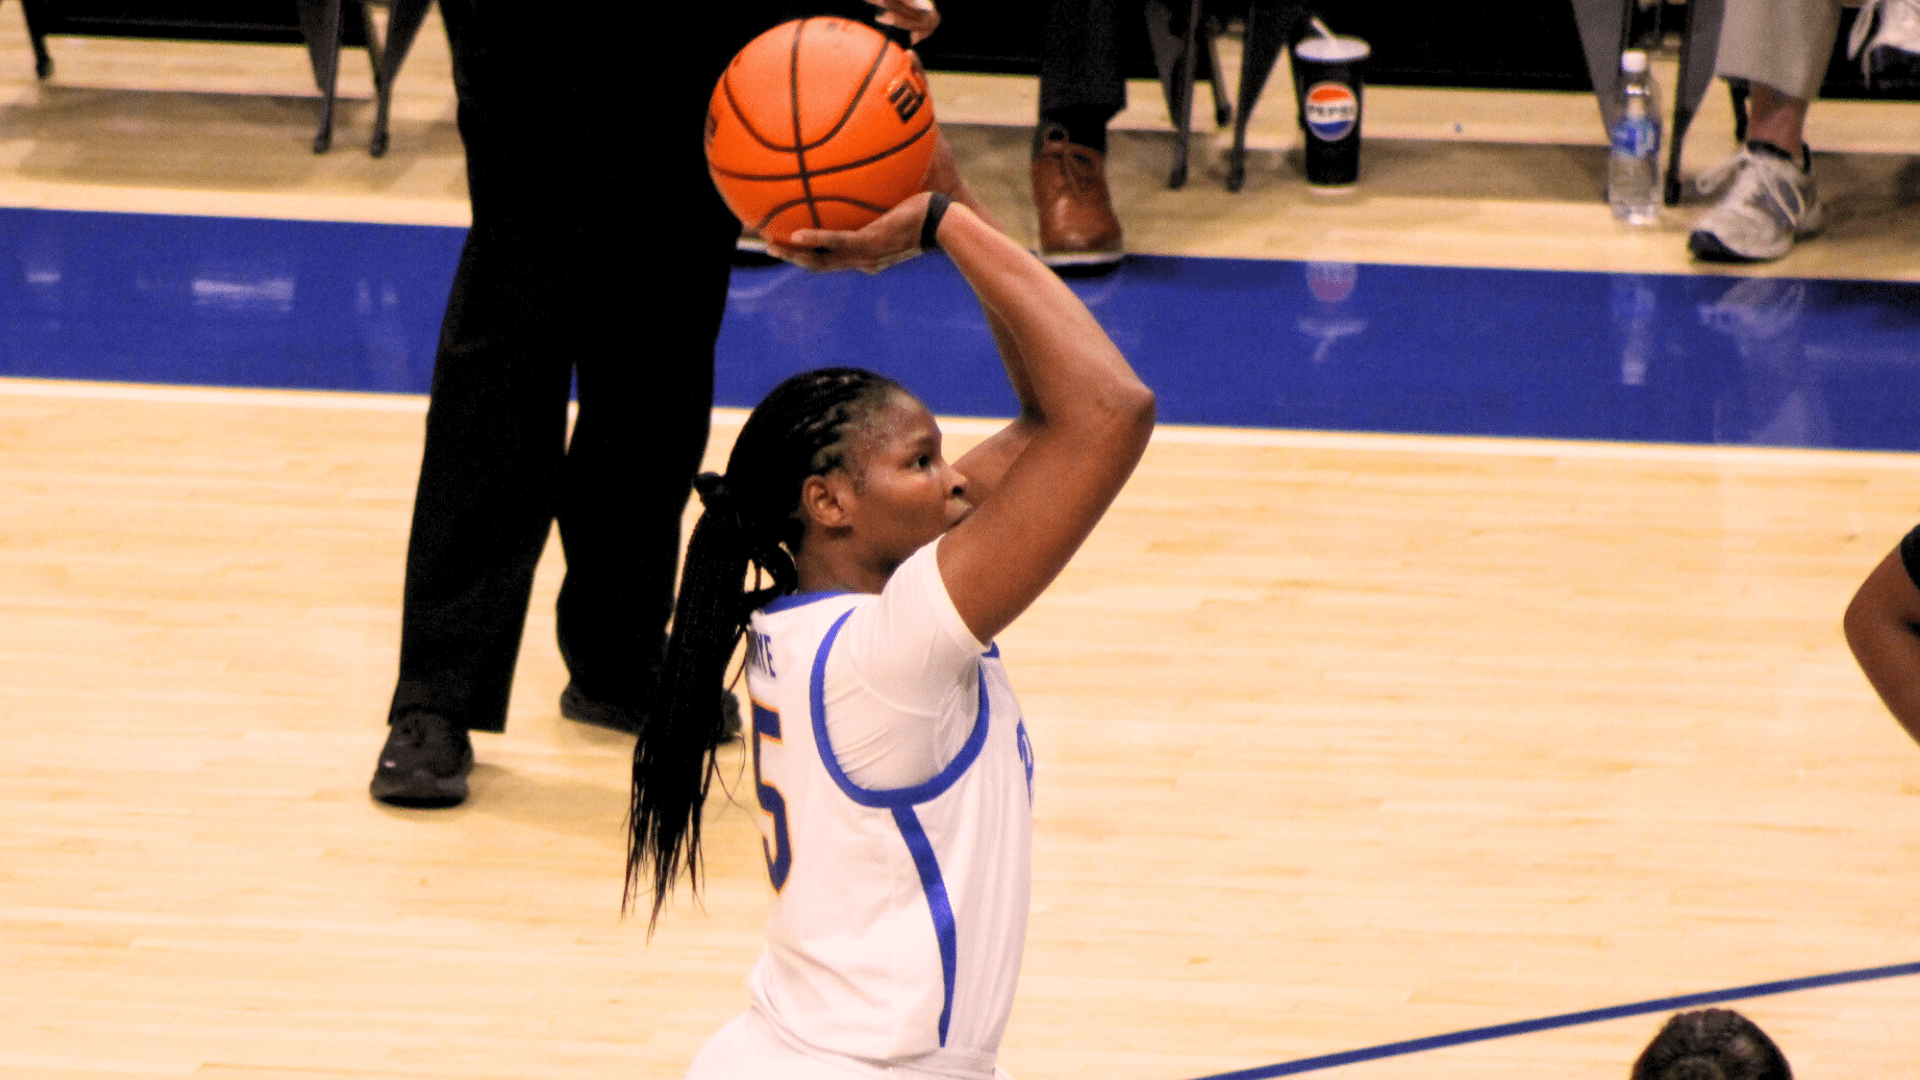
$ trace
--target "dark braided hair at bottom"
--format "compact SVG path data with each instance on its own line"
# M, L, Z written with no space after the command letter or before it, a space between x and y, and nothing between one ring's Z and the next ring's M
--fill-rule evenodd
M1643 1052L1633 1067L1630 1080L1791 1080L1793 1073L1783 1053L1757 1025L1736 1011L1722 1009L1704 1009L1674 1015Z
M723 737L722 695L731 658L753 612L773 598L799 588L794 558L805 532L799 501L806 478L852 465L852 436L902 388L887 377L856 368L830 368L798 374L781 383L752 411L733 446L725 475L703 473L695 482L705 507L690 536L662 673L634 751L623 911L630 910L643 875L652 886L650 932L674 883L684 872L697 893L700 870L701 809L716 774L715 751ZM748 591L748 570L772 579L771 587Z

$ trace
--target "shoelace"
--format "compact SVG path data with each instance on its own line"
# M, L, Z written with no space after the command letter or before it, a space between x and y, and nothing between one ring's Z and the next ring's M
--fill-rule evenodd
M1713 194L1723 187L1738 173L1743 173L1742 166L1748 163L1760 164L1763 157L1744 145L1739 152L1723 161L1696 180L1696 189L1703 194ZM1783 162L1793 168L1793 162ZM1807 152L1803 148L1803 155Z
M410 711L399 718L393 723L393 728L404 744L414 748L426 748L430 742L439 741L432 737L437 733L436 726L423 722L421 718L423 714L417 711Z
M1700 193L1710 195L1716 193L1734 179L1746 164L1757 161L1757 156L1750 150L1743 147L1740 151L1722 162L1696 180L1696 188Z
M1076 195L1090 187L1095 173L1094 163L1085 151L1075 153L1080 149L1065 138L1065 129L1056 127L1048 130L1043 138L1041 156L1058 155L1062 162L1062 172L1070 192Z
M395 732L406 745L417 748L424 746L427 736L427 728L417 720L417 713L407 713L395 721L393 725Z

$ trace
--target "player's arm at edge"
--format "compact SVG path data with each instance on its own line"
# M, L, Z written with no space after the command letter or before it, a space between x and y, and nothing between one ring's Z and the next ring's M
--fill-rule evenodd
M1915 740L1920 743L1920 593L1905 566L1898 547L1878 564L1859 588L1847 609L1842 623L1848 644L1866 676L1894 717Z
M1065 566L1124 485L1147 446L1154 422L1155 399L1084 305L1050 269L961 203L943 218L936 238L975 291L994 329L1012 383L1021 400L1021 414L1007 430L955 463L970 482L976 510L941 539L937 554L942 578L959 614L977 640L990 641L1037 598Z

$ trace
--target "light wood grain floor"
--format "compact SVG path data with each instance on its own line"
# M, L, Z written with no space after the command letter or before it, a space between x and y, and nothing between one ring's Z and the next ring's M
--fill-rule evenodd
M1916 517L1920 461L1897 456L1168 430L1132 487L1057 588L1004 638L1042 764L1031 955L1005 1056L1015 1076L1165 1080L1575 1009L1920 958L1909 904L1920 843L1920 760L1849 664L1836 621L1854 583ZM481 737L473 802L447 814L374 807L363 792L393 671L402 553L421 418L414 399L117 388L0 382L0 782L7 858L0 885L0 1076L673 1077L707 1034L740 1005L766 899L756 832L739 803L716 800L705 910L679 904L651 943L617 912L626 741L556 718L562 671L550 635L556 559L544 563L506 736ZM1920 1053L1920 980L1760 1000L1748 1008L1786 1043L1804 1077L1897 1078ZM1353 1076L1613 1078L1652 1029L1640 1019L1352 1068Z
M1003 1063L1021 1079L1170 1080L1577 1009L1920 958L1920 758L1848 662L1837 620L1852 587L1920 515L1920 457L1170 429L1081 559L1003 641L1040 758L1035 897L1028 961ZM677 904L652 941L617 914L627 742L556 717L563 672L551 638L557 559L543 562L506 735L480 737L474 800L444 814L386 811L364 794L395 666L402 559L424 407L419 399L0 382L0 1078L673 1078L712 1029L741 1007L767 895L756 833L739 801L715 800L705 908ZM367 104L346 107L333 154L311 156L306 77L294 50L55 40L55 80L34 86L16 5L0 5L0 204L457 223L465 216L443 41L430 26L403 77L392 153L366 158ZM1341 205L1313 203L1285 178L1285 125L1257 132L1269 167L1238 197L1202 176L1184 193L1158 188L1165 137L1123 117L1114 170L1130 232L1143 251L1680 270L1681 219L1652 236L1619 232L1596 201L1590 101L1379 94L1367 193ZM1896 1080L1920 1060L1920 979L1791 994L1741 1005L1783 1044L1803 1080ZM1343 1080L1617 1080L1659 1020L1642 1017L1342 1068ZM1830 159L1860 178L1852 222L1780 265L1778 272L1912 278L1916 208L1868 179L1905 175L1904 147L1885 141ZM1020 83L946 83L975 181L1019 224L1023 189ZM1469 105L1502 141L1414 138ZM717 423L716 458L739 418Z

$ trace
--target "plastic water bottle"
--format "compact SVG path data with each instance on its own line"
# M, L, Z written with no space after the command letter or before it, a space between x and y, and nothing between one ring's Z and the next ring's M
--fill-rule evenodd
M1614 218L1634 226L1657 224L1660 214L1660 156L1662 127L1659 116L1656 92L1645 51L1627 50L1621 57L1620 117L1612 131L1608 181L1608 199Z

